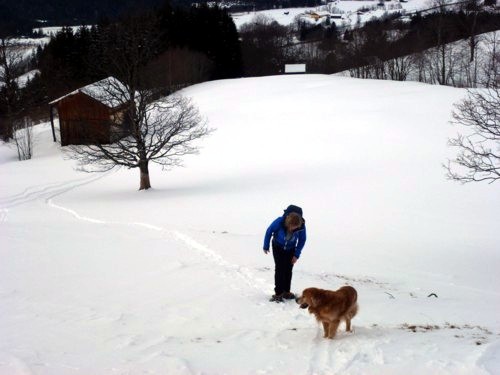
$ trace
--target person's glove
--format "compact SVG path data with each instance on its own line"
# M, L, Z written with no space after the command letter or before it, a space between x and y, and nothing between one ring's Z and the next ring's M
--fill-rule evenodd
M269 249L265 250L267 249L263 249L264 253L267 254L269 253Z

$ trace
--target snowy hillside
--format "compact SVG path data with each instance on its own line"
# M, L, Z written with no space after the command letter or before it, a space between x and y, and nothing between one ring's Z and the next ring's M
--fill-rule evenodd
M35 374L498 374L500 370L500 317L499 186L484 184L461 185L447 180L441 164L454 154L446 142L458 130L449 124L451 105L465 95L465 90L407 82L375 81L318 75L301 75L215 81L194 86L183 91L197 104L215 132L203 142L200 154L185 159L185 167L167 172L151 167L152 190L138 192L139 171L118 170L99 175L76 173L58 145L52 142L49 124L38 126L34 159L18 163L15 150L0 145L0 359L0 375ZM354 333L341 332L334 341L323 339L321 329L309 314L292 301L281 304L267 302L273 291L273 259L261 251L264 231L289 203L302 206L308 229L308 241L294 270L293 292L312 286L333 289L349 283L359 291L360 313L353 319Z
M251 12L233 13L232 17L238 29L245 23L252 22L254 18L262 15L270 18L282 25L289 25L293 23L297 17L303 16L304 20L311 20L311 22L322 22L313 20L307 14L311 12L327 12L331 14L342 14L342 19L331 19L339 26L354 26L358 21L362 24L371 19L381 17L385 14L394 12L409 13L419 10L429 8L431 3L429 0L409 0L405 2L393 1L387 1L383 8L377 6L379 0L368 0L364 1L350 0L337 0L318 7L300 8L273 9ZM362 9L368 10L361 12L358 16L358 11Z
M8 39L6 42L7 60L10 64L15 65L28 61L36 51L38 47L44 47L49 42L50 38L27 38L21 37L19 38ZM17 77L17 84L21 87L25 87L27 82L32 79L36 74L40 74L38 70L31 70ZM0 87L6 84L1 80L3 79L4 67L0 65ZM15 61L8 61L13 60Z

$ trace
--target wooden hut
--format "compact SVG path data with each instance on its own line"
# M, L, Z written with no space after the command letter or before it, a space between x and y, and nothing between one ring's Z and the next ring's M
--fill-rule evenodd
M59 117L60 131L61 146L83 144L110 143L127 133L127 127L124 121L124 113L127 107L127 91L125 86L118 80L113 77L108 78L78 89L49 103L52 129L55 142L54 115L55 108Z

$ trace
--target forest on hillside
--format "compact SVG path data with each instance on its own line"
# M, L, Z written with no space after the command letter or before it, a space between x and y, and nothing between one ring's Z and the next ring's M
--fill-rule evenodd
M26 34L34 27L40 26L93 24L104 18L115 19L120 16L132 11L148 9L163 4L166 0L72 0L68 1L58 0L0 0L0 33L5 33Z

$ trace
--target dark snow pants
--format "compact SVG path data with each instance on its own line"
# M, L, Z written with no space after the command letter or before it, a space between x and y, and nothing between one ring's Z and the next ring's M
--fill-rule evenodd
M292 276L292 272L293 268L292 259L294 255L294 250L286 251L281 247L275 243L272 244L273 251L273 255L275 263L275 294L279 295L286 292L290 292Z

